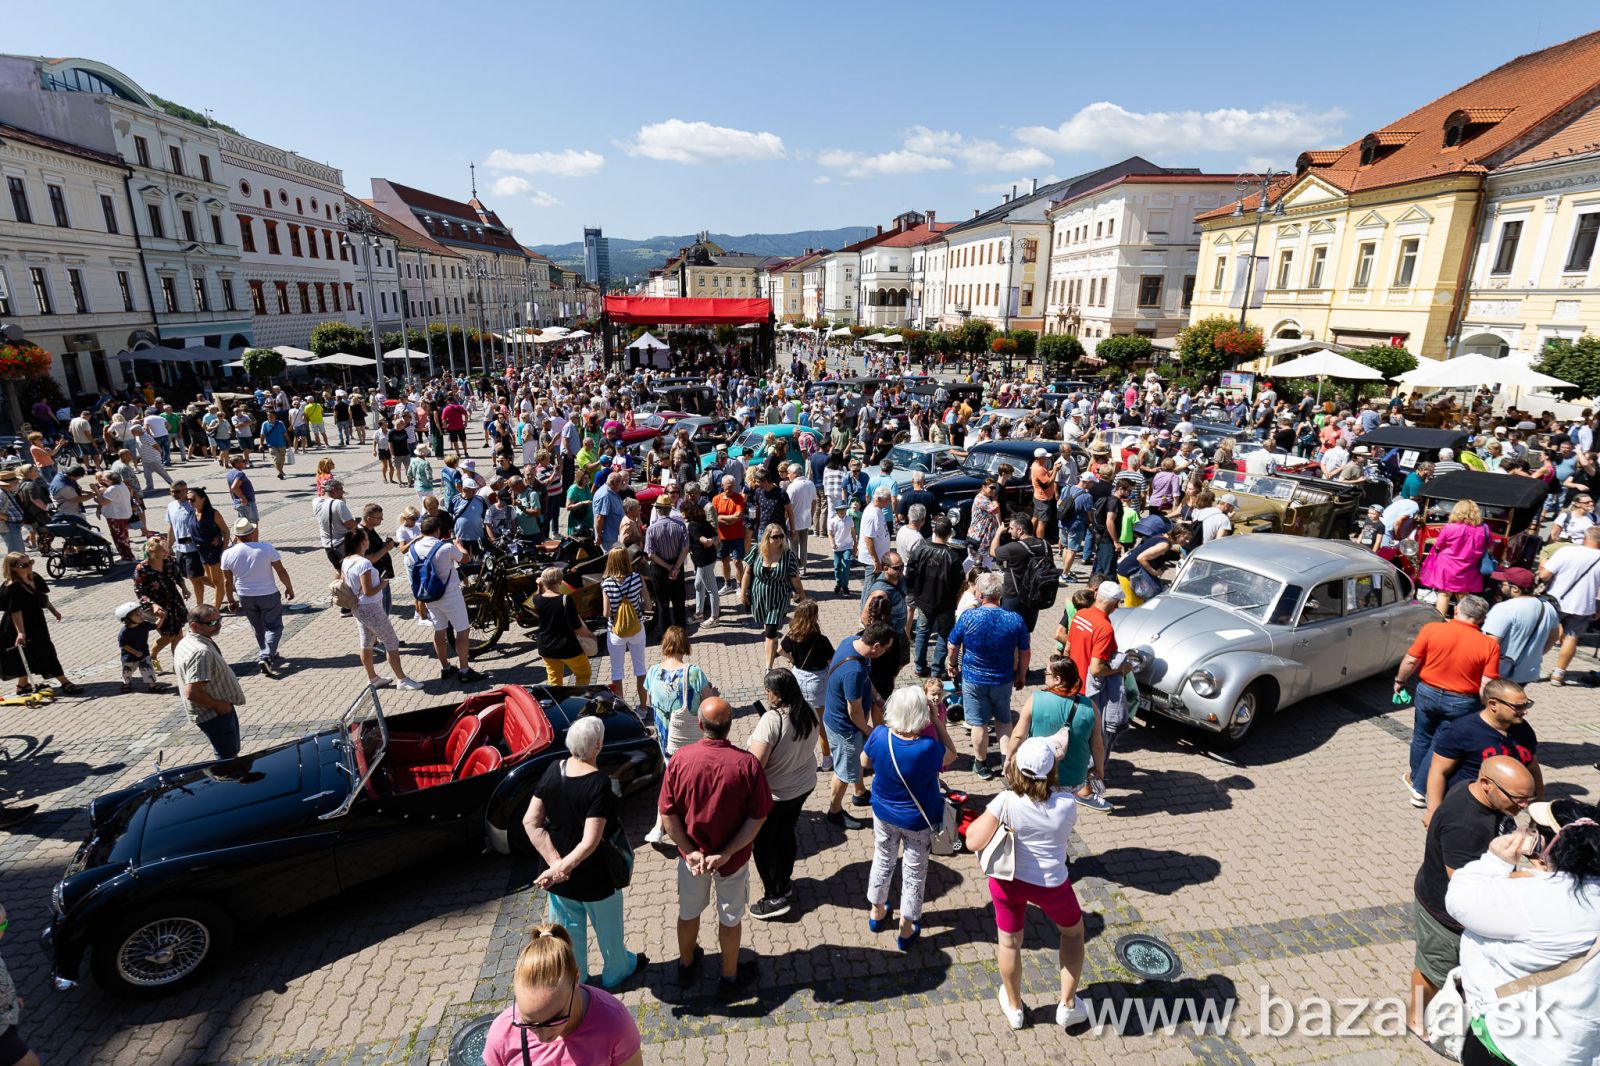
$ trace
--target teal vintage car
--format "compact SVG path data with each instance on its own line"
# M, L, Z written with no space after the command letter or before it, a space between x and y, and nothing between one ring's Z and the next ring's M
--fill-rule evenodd
M825 442L821 436L813 427L790 424L766 424L752 427L739 436L728 448L729 456L743 459L747 465L765 460L764 444L768 434L773 434L786 449L785 462L804 463L803 454L799 446L799 436L809 434L820 448ZM714 451L700 457L699 469L703 473L715 463L716 455Z

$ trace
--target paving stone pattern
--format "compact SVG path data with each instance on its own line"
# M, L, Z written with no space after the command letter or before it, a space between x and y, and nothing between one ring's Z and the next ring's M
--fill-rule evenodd
M1111 814L1082 811L1071 860L1090 935L1084 987L1088 997L1132 1004L1239 1001L1228 1034L1170 1031L1066 1035L1052 1024L1057 981L1053 926L1032 912L1024 976L1030 1027L1012 1033L995 1007L994 925L986 886L971 855L933 861L921 942L906 955L864 926L871 832L840 833L826 824L823 778L800 823L795 912L780 921L746 923L745 955L759 964L760 986L748 1001L723 1007L711 1000L713 977L684 997L675 993L673 860L642 844L626 905L629 944L652 960L621 994L640 1022L649 1062L747 1061L773 1064L903 1062L1395 1063L1433 1059L1410 1037L1263 1036L1254 1028L1261 985L1290 1000L1402 994L1410 965L1409 897L1424 833L1400 786L1410 722L1379 679L1269 718L1242 752L1224 759L1169 724L1141 725L1125 737L1110 768ZM113 608L132 594L126 567L105 579L71 575L54 585L65 620L51 628L70 675L91 691L38 708L0 708L0 795L8 802L39 802L42 813L0 839L0 896L10 912L10 933L0 947L26 1001L22 1030L47 1063L420 1065L445 1061L457 1027L504 1006L524 930L546 913L527 869L496 855L466 855L365 889L243 937L215 972L191 990L155 1003L116 1002L92 984L55 992L37 942L51 886L85 834L85 802L148 773L159 751L168 765L206 757L208 746L169 696L120 695ZM304 611L289 613L283 651L295 668L277 681L244 670L243 740L248 751L322 726L340 712L361 685L353 624L326 605L329 574L310 516L313 464L302 461L282 483L256 466L265 537L283 552ZM1533 685L1535 723L1552 794L1593 795L1598 784L1592 690ZM695 639L695 658L740 711L733 739L749 736L763 663L758 630L726 621ZM409 672L429 683L426 693L384 692L384 706L398 711L457 699L460 687L440 681L422 629L398 620ZM1183 972L1169 984L1141 982L1115 959L1114 943L1133 932L1164 937L1177 951ZM381 482L370 453L354 448L332 450L353 502L382 501L391 526L412 494ZM823 597L823 625L836 641L856 631L857 600L831 597L831 572L814 537L808 590ZM495 684L543 680L530 642L517 630L481 665ZM218 640L236 666L253 662L253 640L244 619L229 618ZM652 819L649 796L624 804L629 837L639 842ZM945 779L985 802L997 789L971 776L964 758ZM199 461L179 466L190 482L221 487L221 470ZM1050 652L1054 618L1047 615L1034 636L1035 664ZM409 591L396 589L396 614L406 613ZM702 942L716 954L709 922Z

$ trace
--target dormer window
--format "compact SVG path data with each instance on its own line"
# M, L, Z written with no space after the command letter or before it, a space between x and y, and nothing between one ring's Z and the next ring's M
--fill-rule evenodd
M1360 166L1367 166L1382 160L1407 143L1417 135L1413 132L1395 131L1383 131L1370 134L1362 140L1360 147Z
M1512 112L1513 108L1463 108L1452 112L1445 120L1443 145L1447 148L1454 148L1476 137L1500 122Z

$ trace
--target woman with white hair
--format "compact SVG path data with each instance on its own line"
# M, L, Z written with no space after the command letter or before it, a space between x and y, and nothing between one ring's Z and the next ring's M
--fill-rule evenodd
M534 883L549 895L548 921L562 925L570 932L582 982L588 980L587 926L593 923L604 966L598 986L612 989L630 978L647 960L625 949L622 884L633 864L632 849L621 826L610 778L595 765L604 740L605 726L600 718L585 716L571 724L564 739L570 757L551 764L536 787L522 824L543 868Z
M933 819L942 817L944 799L938 781L946 749L938 737L923 735L931 721L928 700L922 688L907 686L895 690L886 703L883 723L867 738L861 758L862 767L876 770L871 796L874 825L875 852L868 885L869 931L880 932L889 917L888 897L895 861L901 856L902 893L897 945L904 952L921 934L921 917L932 836L939 826Z

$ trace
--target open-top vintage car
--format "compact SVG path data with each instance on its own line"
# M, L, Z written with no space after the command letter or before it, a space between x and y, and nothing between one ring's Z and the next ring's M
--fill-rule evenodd
M1111 616L1119 649L1137 652L1141 711L1158 713L1211 732L1222 746L1238 745L1250 733L1260 715L1375 674L1393 670L1421 626L1440 617L1433 609L1413 599L1413 583L1390 563L1350 543L1272 534L1217 539L1190 553L1168 589L1137 607L1119 610Z
M450 850L478 848L532 854L521 823L534 787L551 762L564 756L565 730L581 716L596 715L606 727L598 765L622 795L657 781L664 761L651 728L604 687L501 687L452 704L386 716L369 687L326 729L238 758L161 770L127 788L102 795L89 804L90 834L51 893L51 921L43 936L58 988L78 982L86 953L97 982L113 994L161 996L193 980L228 948L236 931L429 861Z
M1448 472L1427 480L1418 496L1419 520L1415 538L1404 543L1396 561L1404 570L1417 573L1455 505L1462 500L1472 500L1477 504L1489 535L1488 554L1496 560L1503 560L1508 540L1537 523L1548 490L1542 479L1470 470Z
M1250 474L1222 468L1214 473L1210 487L1217 498L1230 493L1238 499L1238 506L1232 517L1234 532L1272 532L1319 538L1343 538L1349 535L1361 498L1361 485L1345 485L1317 478Z

